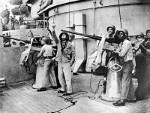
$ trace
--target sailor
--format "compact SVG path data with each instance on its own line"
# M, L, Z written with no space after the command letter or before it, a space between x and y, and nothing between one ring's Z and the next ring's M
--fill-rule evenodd
M121 88L120 84L121 80L120 82L120 75L121 65L120 67L119 63L120 65L119 58L118 54L114 53L114 52L119 46L120 40L116 35L115 26L113 25L107 27L107 34L105 43L104 47L104 51L102 55L102 60L103 62L104 58L106 58L105 67L106 65L108 69L106 75L106 82L103 93L102 93L101 97L103 100L112 101L118 101L120 98L120 86ZM105 52L106 52L106 57L103 57ZM116 70L114 70L112 72L112 68ZM116 65L113 67L111 66Z
M115 106L123 106L125 105L125 101L127 98L129 93L130 85L132 81L132 76L133 64L132 59L133 61L133 54L132 47L131 43L128 38L128 31L125 29L120 29L122 30L118 30L118 36L122 41L122 43L120 45L120 51L119 49L115 52L118 53L120 57L122 60L121 59L122 63L122 76L121 81L122 81L121 85L122 83L121 91L120 100L112 104Z
M72 94L72 90L71 77L72 76L71 67L72 66L75 59L75 50L73 46L69 40L69 36L68 34L63 32L59 35L59 40L55 33L55 26L53 26L52 37L55 41L57 45L58 48L55 60L58 61L58 76L61 87L59 91L57 92L60 93L64 93L63 95L65 96L70 95Z
M39 78L39 75L38 77L39 73L37 73L35 84L34 83L33 88L38 88L37 92L38 91L46 91L46 87L47 88L49 84L51 84L53 88L57 87L56 77L55 76L54 69L52 67L52 58L54 57L53 52L53 50L50 38L48 37L43 37L41 41L42 46L43 45L41 49L39 54L36 56L40 59L36 62L39 64L40 64L40 60L42 61L43 58L43 67L41 71L42 71L42 75L41 73ZM37 69L38 71L38 68ZM49 83L50 82L52 83Z
M138 87L136 91L136 96L138 101L139 100L146 99L150 97L150 84L149 80L150 82L150 75L149 77L150 70L149 72L150 68L150 63L149 65L150 61L150 30L149 28L146 32L146 35L144 39L143 44L142 42L140 46L141 52L140 58L138 54L138 57L136 57L136 61L138 61L137 64L138 67L136 67L137 69L135 76L137 77L138 81Z

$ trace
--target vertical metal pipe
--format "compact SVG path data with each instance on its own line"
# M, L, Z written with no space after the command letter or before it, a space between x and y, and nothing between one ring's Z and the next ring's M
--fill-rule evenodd
M120 25L122 30L122 20L121 17L122 19L121 14L120 5L120 1L118 0L118 5L119 13Z
M44 23L44 29L45 27L45 13L43 13L43 17Z
M93 11L93 35L95 35L95 18L96 6L96 0L94 0L93 3L94 4Z
M34 23L35 22L35 28L37 28L37 24L36 23L37 23L35 19Z
M56 25L55 21L56 22L55 18L56 19L55 17L57 13L56 14L57 10L56 12L57 9L54 9L53 20L53 25L51 26L56 26L55 23Z
M54 19L55 18L55 14L53 15L53 24L55 24ZM54 12L55 13L55 12Z
M70 0L69 1L69 29L70 27ZM70 32L70 29L69 30Z

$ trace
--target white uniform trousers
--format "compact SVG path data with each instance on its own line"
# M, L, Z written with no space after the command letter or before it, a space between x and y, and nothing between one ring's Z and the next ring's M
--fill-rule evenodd
M68 93L72 93L71 77L72 76L70 62L65 63L61 62L58 62L58 76L61 87L61 91L66 91Z

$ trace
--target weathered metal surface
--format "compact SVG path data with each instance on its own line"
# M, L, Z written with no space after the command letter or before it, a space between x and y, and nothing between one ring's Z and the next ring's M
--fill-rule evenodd
M0 77L2 77L6 78L6 82L7 84L14 83L21 81L28 80L34 77L32 76L34 75L28 75L25 70L25 68L19 65L19 62L21 54L24 50L24 48L22 47L16 47L14 48L1 48L0 51Z

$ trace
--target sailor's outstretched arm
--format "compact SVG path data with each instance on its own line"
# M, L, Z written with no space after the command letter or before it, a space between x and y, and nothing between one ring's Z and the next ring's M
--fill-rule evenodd
M55 28L53 25L52 30L52 31L49 29L47 29L51 35L56 44L60 43L59 42L59 40L57 36L56 37Z

